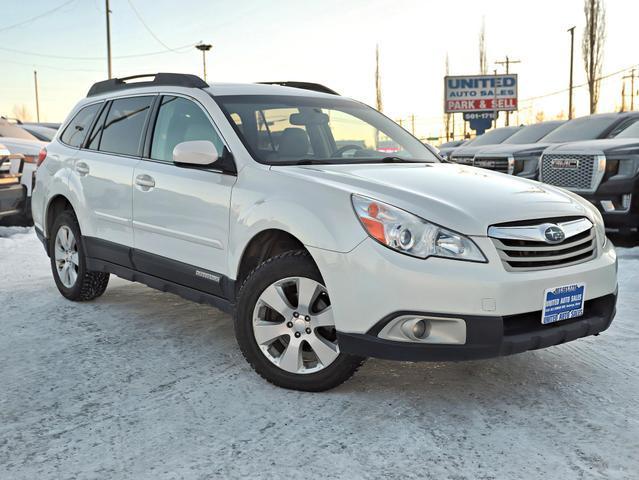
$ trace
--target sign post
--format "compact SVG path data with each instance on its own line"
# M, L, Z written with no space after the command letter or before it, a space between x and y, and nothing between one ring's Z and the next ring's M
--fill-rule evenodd
M518 107L518 78L516 74L496 75L445 76L445 101L444 109L445 113L464 113L464 120L470 122L471 128L481 135L490 125L490 121L495 120L499 111L516 111ZM466 116L471 113L476 114L484 114L481 116Z

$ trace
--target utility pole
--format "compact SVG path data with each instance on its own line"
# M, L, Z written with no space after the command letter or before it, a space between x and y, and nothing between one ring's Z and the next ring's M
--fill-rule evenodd
M38 83L37 72L38 71L34 70L34 77L35 93L36 113L37 122L39 123L40 121L40 111L39 104Z
M639 75L636 75L636 70L634 67L631 71L630 75L625 75L627 76L622 77L622 80L625 84L625 80L629 78L631 82L631 91L630 110L634 110L634 99L635 93L634 82L635 78L639 78Z
M568 119L573 119L573 76L574 42L574 35L575 25L567 30L570 34L571 38L570 45L570 64L569 87L569 100L568 115Z
M411 132L414 137L415 134L415 115L413 114L411 114Z
M205 82L207 78L206 63L206 52L210 51L213 45L209 44L205 44L201 43L197 45L196 44L196 48L201 51L202 51L203 65L203 74L204 80Z
M521 63L521 61L519 60L510 60L508 56L506 56L504 61L497 61L496 64L501 65L505 65L506 75L510 74L509 73L509 70L510 64L514 64ZM505 125L509 127L509 119L510 111L506 111L506 118Z
M111 13L110 9L109 0L105 0L106 27L107 45L107 53L108 75L108 79L112 78L111 40L110 27L110 13Z
M494 76L493 97L493 113L494 117L493 122L493 128L497 128L497 99L496 80L497 72L496 68L493 72Z

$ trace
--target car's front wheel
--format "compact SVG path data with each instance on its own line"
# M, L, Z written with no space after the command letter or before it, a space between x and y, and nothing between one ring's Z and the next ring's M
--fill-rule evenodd
M307 252L301 250L288 252L265 261L248 276L240 289L235 318L236 338L246 359L261 376L273 384L286 388L308 391L322 391L335 387L351 377L364 359L340 352L329 294L317 268Z

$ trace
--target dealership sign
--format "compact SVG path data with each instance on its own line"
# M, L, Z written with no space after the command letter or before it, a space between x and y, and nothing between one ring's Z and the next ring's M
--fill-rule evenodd
M483 112L512 111L517 110L517 98L518 86L516 73L507 75L450 76L445 77L445 113L468 112Z

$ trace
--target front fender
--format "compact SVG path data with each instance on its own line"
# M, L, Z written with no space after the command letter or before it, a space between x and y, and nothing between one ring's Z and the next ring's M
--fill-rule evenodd
M231 276L236 276L243 253L249 242L257 235L265 230L274 229L285 231L293 236L306 246L338 252L349 252L368 236L357 220L353 211L349 193L318 184L314 184L311 189L305 182L292 183L280 175L274 175L270 172L256 169L245 169L244 174L233 190L231 205L230 232L228 270ZM264 185L268 185L268 192L264 192Z

